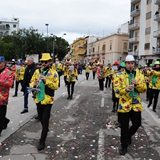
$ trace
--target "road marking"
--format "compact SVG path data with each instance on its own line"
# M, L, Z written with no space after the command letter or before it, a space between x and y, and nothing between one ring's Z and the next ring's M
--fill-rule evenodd
M104 157L104 131L103 133L102 129L100 129L99 134L98 147L98 151L97 160L105 160Z
M101 107L104 107L104 98L102 98L101 101Z

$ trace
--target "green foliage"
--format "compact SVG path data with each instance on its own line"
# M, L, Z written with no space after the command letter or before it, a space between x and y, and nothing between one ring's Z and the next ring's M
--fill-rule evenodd
M0 40L0 55L4 55L7 60L11 60L13 58L17 59L20 58L25 59L25 55L38 54L41 58L41 53L47 52L52 53L53 53L53 37L43 37L43 34L39 34L37 30L32 27L31 26L28 30L24 28L25 29L21 29L17 32L13 32L12 35L6 36L1 39ZM54 51L55 55L58 55L59 59L63 59L64 57L68 52L69 45L67 41L66 42L63 38L57 37L55 37L54 40ZM48 47L47 49L47 45L48 43Z

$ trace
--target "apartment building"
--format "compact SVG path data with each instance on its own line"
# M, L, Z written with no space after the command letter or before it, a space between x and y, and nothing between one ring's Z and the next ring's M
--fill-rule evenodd
M160 13L159 15L160 9L160 0L131 0L131 11L130 16L131 18L130 22L130 26L129 53L127 54L130 54L134 56L137 62L143 65L146 64L150 65L149 64L153 63L157 60L160 60Z
M9 21L4 19L0 20L0 38L4 36L10 35L13 31L18 31L19 29L19 19L18 18L14 18Z
M88 62L93 62L98 58L100 62L103 62L106 66L109 62L113 64L116 60L117 61L120 63L123 61L128 53L128 48L129 34L125 33L115 33L108 36L101 38L97 38L97 40L88 44L87 49L87 58Z

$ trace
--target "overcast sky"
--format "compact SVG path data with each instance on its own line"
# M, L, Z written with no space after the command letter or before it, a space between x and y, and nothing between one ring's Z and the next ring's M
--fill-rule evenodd
M14 17L15 18L19 18L20 22L20 28L25 28L27 29L32 26L34 29L38 29L38 32L47 35L47 28L44 24L48 24L48 35L53 34L60 37L65 33L67 34L62 38L66 39L69 43L72 43L74 39L88 35L93 36L91 35L98 36L106 36L117 31L117 28L122 24L130 20L130 0L71 0L5 0L0 5L0 20L5 19L10 20Z

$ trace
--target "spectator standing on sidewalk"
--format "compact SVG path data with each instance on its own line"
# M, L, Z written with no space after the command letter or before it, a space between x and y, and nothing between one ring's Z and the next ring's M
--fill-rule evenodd
M2 131L2 130L7 128L7 124L8 124L10 120L7 117L6 119L7 107L9 95L10 86L11 88L13 84L13 79L14 77L13 72L10 71L6 66L5 58L2 56L0 56L0 136Z
M119 99L118 114L118 121L120 122L121 128L121 139L120 137L121 143L121 147L120 151L119 151L121 155L125 155L126 154L128 145L131 144L131 137L136 133L138 129L141 125L141 117L142 105L141 101L140 94L141 93L145 92L147 88L146 85L145 81L144 76L138 69L134 69L135 67L135 60L133 56L131 55L127 55L125 60L126 70L122 72L123 73L115 78L117 78L114 83L114 85L116 93L120 95ZM131 127L129 127L129 123L130 119L132 123Z
M45 147L45 143L49 129L49 125L50 113L52 106L54 102L54 91L58 89L59 79L57 71L52 69L51 65L50 67L50 62L52 59L52 58L49 53L44 53L43 52L42 57L40 60L42 64L42 70L37 69L34 74L31 80L30 87L33 88L39 88L40 90L36 95L34 99L35 102L37 106L38 114L39 119L42 125L42 129L41 136L38 147L37 148L39 151L44 149Z
M29 95L27 88L28 86L29 88L29 84L32 77L34 73L37 68L35 62L34 64L34 59L32 57L28 57L27 60L27 66L25 70L23 83L22 90L24 93L24 108L22 112L20 113L23 114L28 112L28 93Z

